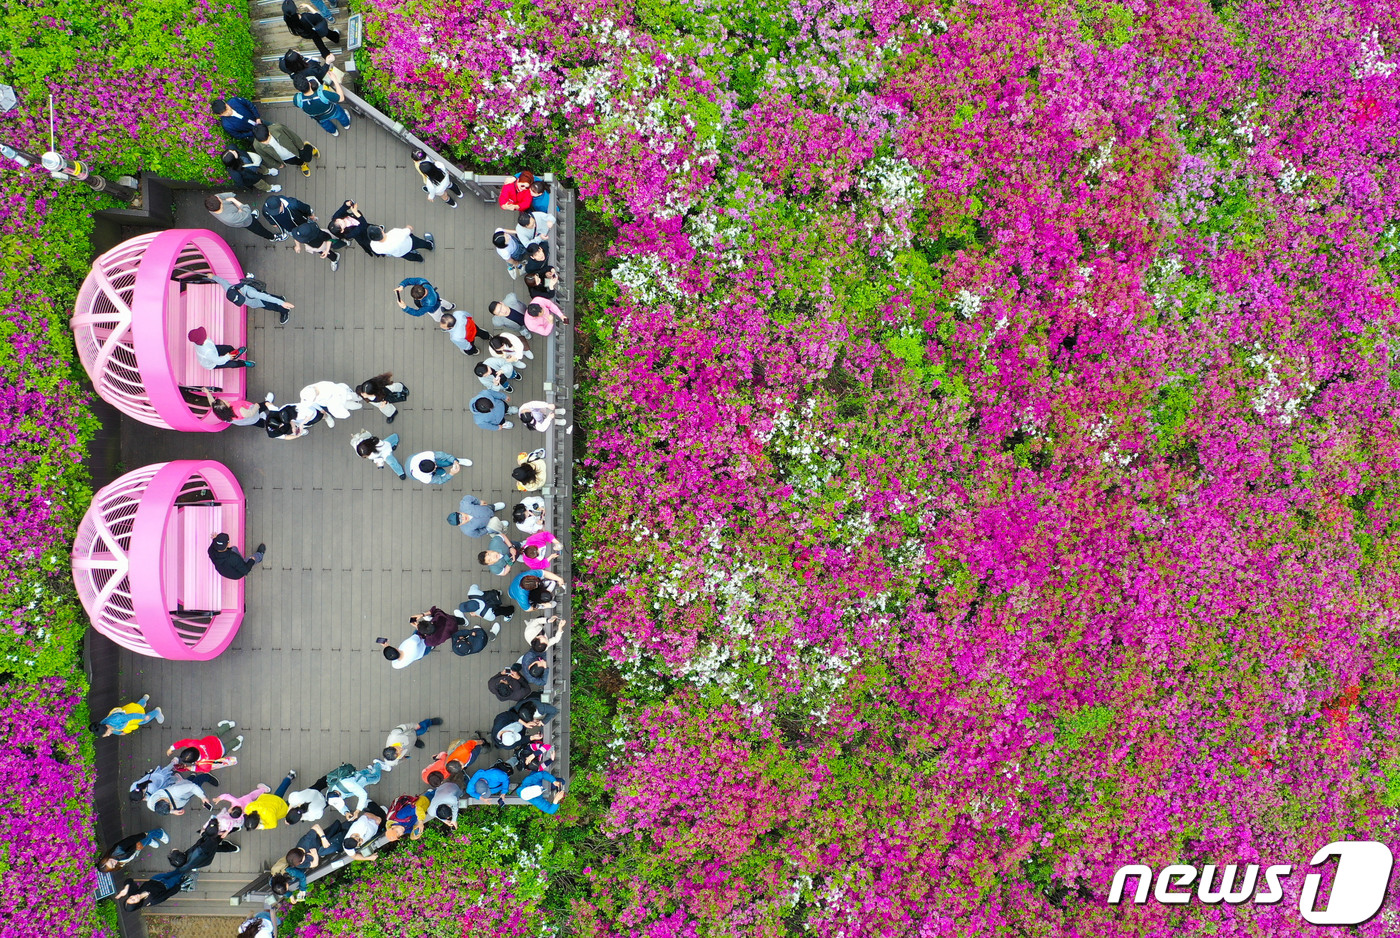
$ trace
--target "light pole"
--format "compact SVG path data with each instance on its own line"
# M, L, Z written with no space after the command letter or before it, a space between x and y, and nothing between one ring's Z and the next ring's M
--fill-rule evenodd
M92 173L82 161L70 159L51 149L40 157L41 166L49 172L52 178L61 181L71 179L83 182L95 191L105 193L123 202L130 203L137 197L138 191L134 186L109 180L98 174Z

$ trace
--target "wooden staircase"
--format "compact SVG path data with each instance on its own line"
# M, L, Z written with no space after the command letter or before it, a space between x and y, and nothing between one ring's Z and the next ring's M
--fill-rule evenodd
M294 48L308 56L320 58L314 43L291 35L282 19L281 0L249 0L249 6L252 32L257 44L254 60L256 77L256 101L268 103L291 102L294 91L290 78L278 69L278 61L287 50ZM348 8L348 0L339 0L339 6L332 0L326 0L336 17L331 28L341 33L341 42L337 44L327 43L336 56L335 65L348 73L353 71L352 57L345 50L345 43L348 37L348 20L351 12Z

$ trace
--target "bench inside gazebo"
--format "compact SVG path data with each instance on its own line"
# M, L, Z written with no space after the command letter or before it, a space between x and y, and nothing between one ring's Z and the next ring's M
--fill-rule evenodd
M246 499L236 479L226 467L214 460L182 460L148 466L128 473L99 491L80 525L73 553L73 572L79 595L96 629L120 645L142 655L177 660L212 660L233 642L245 610L243 581L220 577L207 553L214 535L227 532L233 544L242 546Z
M247 343L245 311L228 301L218 284L183 283L178 279L197 274L215 274L235 282L243 276L241 265L223 238L205 229L175 229L131 238L97 258L80 291L71 322L79 354L99 396L127 415L153 426L184 431L217 432L228 425L212 415L200 388L215 388L214 396L231 402L244 398L247 378L242 368L210 370L201 366L187 333L202 326L215 343L238 347Z

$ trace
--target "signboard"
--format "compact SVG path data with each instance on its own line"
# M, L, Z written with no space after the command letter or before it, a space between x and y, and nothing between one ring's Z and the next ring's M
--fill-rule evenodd
M115 895L116 890L113 875L106 872L99 872L97 875L98 884L94 894L94 900L101 900Z
M346 42L346 51L355 51L361 47L363 40L363 26L362 13L353 13L347 21Z

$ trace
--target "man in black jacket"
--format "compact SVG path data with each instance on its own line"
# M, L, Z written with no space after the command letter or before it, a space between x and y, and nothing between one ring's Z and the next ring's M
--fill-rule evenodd
M246 577L257 563L262 562L266 548L266 544L260 544L252 557L245 559L235 545L231 545L229 535L225 533L220 533L214 536L208 551L209 556L217 572L225 578L237 580Z

